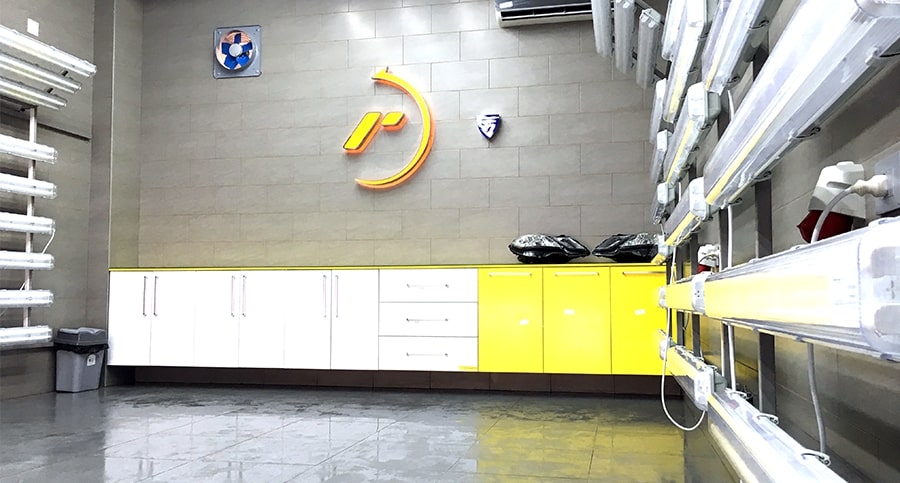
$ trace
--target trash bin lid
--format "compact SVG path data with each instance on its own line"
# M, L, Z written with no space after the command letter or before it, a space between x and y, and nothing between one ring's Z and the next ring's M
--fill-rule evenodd
M106 344L108 339L106 330L102 329L83 327L78 328L64 328L58 329L54 342L64 344L79 346Z

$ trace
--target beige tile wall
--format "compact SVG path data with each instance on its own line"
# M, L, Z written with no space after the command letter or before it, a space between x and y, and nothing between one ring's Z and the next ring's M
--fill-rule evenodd
M592 246L610 234L650 229L646 217L649 187L644 172L643 147L648 115L645 92L628 80L614 76L608 61L594 54L590 22L498 29L491 1L289 1L241 2L149 0L145 2L140 179L140 266L319 265L478 263L515 261L504 245L523 232L565 232ZM355 186L354 177L388 175L403 166L417 143L421 122L412 103L392 89L374 85L369 76L387 64L426 95L436 119L434 150L422 170L410 182L390 192L370 192ZM212 77L212 32L215 27L259 23L263 30L262 77L214 81ZM365 154L351 158L340 147L364 111L404 109L411 121L400 133L380 133ZM474 116L489 112L501 113L504 125L492 144L484 141L475 128Z

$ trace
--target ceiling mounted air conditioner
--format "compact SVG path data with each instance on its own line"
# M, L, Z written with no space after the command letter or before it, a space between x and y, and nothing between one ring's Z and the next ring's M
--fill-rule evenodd
M495 0L496 13L499 25L502 27L591 20L591 0Z

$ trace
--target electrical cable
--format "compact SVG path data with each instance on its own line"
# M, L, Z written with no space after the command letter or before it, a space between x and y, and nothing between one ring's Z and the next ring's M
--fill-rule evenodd
M851 186L843 190L832 199L825 207L818 218L812 234L811 243L816 243L819 239L821 232L821 230L827 217L836 206L846 197L854 193L853 186Z
M675 426L683 431L689 432L698 428L704 419L707 412L705 409L702 413L700 417L694 426L688 427L684 426L676 422L669 412L665 400L665 391L664 393L668 350L663 352L663 363L661 380L660 399L663 410L668 420ZM675 256L672 256L670 282L673 282L675 270ZM666 330L666 338L667 344L670 339L670 333L671 323L668 323ZM671 317L671 312L669 312L669 317Z
M811 397L816 417L816 421L818 433L819 445L819 452L826 453L826 435L825 428L818 396L815 373L815 368L814 347L812 343L807 343L807 351L808 373Z

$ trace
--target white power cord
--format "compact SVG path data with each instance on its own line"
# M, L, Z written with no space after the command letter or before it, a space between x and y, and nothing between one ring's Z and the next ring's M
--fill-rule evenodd
M861 180L856 182L836 195L825 207L818 218L809 243L818 243L825 220L832 211L843 199L852 194L856 194L860 196L871 195L878 197L886 197L889 192L889 181L886 175L876 175L867 180ZM815 414L819 441L819 452L826 453L826 433L817 391L815 361L813 344L807 342L807 358L808 374L811 398Z
M704 410L697 422L693 426L689 427L684 426L675 421L669 412L667 406L665 399L665 380L667 363L668 349L663 354L663 363L661 380L660 399L663 410L668 420L675 426L683 431L689 432L698 428L702 422L705 416L707 411ZM672 258L670 273L670 283L674 282L675 270L675 255ZM670 331L672 324L670 319L666 327L666 344L670 339ZM671 311L668 311L668 317L671 318Z

